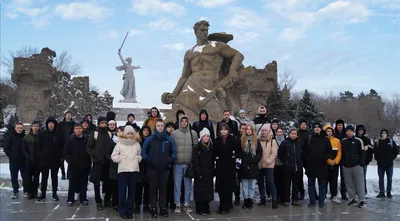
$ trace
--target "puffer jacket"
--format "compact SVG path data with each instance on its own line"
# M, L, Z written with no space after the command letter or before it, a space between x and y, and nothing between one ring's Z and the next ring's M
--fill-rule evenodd
M328 136L329 139L331 143L332 148L331 157L327 160L327 164L331 166L333 161L335 163L335 165L339 165L340 162L342 157L342 148L340 140L334 137L334 135L332 136ZM328 129L332 129L334 133L334 128L329 125L327 125L323 128L325 132Z
M177 155L174 163L177 164L183 165L187 165L191 163L192 159L192 153L193 149L197 146L198 141L198 137L196 132L197 131L191 130L189 122L188 121L188 126L185 128L179 127L179 129L172 132L171 136L175 143L176 147ZM179 121L179 125L181 125L181 119L185 117L185 115L184 114Z
M341 141L342 147L342 155L341 164L346 167L352 167L359 166L357 165L364 167L365 163L366 152L364 148L363 141L359 138L358 138L354 136L350 138L345 138Z
M129 139L124 136L119 137L119 141L116 145L111 156L112 160L116 163L118 163L118 173L129 172L139 172L139 163L140 163L142 159L141 154L141 147L139 143L140 141L140 137L137 133L136 136L130 139Z
M284 141L283 141L279 147L278 155L279 159L283 162L283 166L284 172L296 172L303 169L303 159L301 145L301 143L298 138L294 139L289 138Z
M260 143L258 139L257 141L256 154L254 155L249 151L248 151L250 147L246 146L244 149L242 148L240 153L240 157L242 161L242 162L239 173L241 178L244 179L256 179L259 173L259 163L262 157L262 148Z
M259 163L259 167L262 169L267 168L274 168L275 166L276 156L277 158L278 145L275 139L270 140L272 141L266 141L260 140L260 141L262 148L262 157Z

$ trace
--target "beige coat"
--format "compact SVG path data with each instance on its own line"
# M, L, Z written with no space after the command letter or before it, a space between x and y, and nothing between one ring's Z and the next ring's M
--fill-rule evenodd
M277 154L278 149L278 145L275 139L273 139L271 143L271 141L264 141L260 140L260 141L262 148L262 157L259 163L259 167L262 169L269 168L274 168L275 166L275 161Z
M127 172L139 172L139 164L142 159L141 154L141 147L139 143L136 139L137 138L128 139L124 137L119 137L119 141L116 145L112 153L111 158L115 163L118 163L118 173Z

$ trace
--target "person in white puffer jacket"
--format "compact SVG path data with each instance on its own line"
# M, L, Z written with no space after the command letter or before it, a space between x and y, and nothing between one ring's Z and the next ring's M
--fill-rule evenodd
M116 145L110 158L116 163L118 163L118 191L119 195L118 210L120 216L124 219L129 218L133 218L134 206L134 196L136 184L136 177L139 171L139 164L142 159L141 154L140 137L138 133L134 130L132 126L126 125L124 131L124 136L119 137L119 141Z

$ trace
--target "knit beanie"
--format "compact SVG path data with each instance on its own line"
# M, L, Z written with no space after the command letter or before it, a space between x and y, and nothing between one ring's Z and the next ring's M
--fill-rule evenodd
M205 126L200 132L200 139L204 138L202 137L206 135L210 136L210 132Z
M135 135L136 132L132 126L128 125L126 127L125 125L124 131L124 135L127 135L129 133L134 133Z

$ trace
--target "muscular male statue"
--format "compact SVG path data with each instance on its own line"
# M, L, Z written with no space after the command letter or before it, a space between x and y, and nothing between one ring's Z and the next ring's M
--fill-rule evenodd
M184 58L184 64L181 77L172 93L164 93L162 97L162 103L177 105L180 109L184 109L186 114L193 116L197 116L200 108L213 109L217 108L221 110L228 108L225 101L226 93L224 88L231 85L239 79L238 70L241 67L244 56L238 51L232 48L223 42L209 41L208 36L209 22L202 20L194 24L194 32L197 38L197 44L191 49L186 52ZM229 73L222 73L221 69L224 59L230 60L231 64L229 69Z

